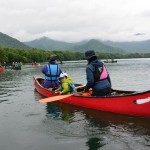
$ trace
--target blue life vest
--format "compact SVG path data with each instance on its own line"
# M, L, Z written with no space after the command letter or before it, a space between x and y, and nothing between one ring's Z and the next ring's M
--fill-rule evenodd
M58 81L59 76L60 74L60 70L58 66L58 64L47 64L47 67L48 71L45 75L45 79L49 81Z

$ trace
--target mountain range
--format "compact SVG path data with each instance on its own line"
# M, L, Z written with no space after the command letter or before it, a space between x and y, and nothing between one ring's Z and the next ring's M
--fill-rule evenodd
M150 53L150 40L146 40L144 41L139 41L125 42L119 42L105 41L103 43L110 46L119 48L124 50L128 53L137 53L135 52L142 53Z
M50 50L48 51L55 50L60 50L65 51L63 50L75 51L84 52L87 50L92 49L98 52L111 53L150 53L150 40L149 40L144 41L122 42L102 41L97 39L86 40L78 42L72 43L61 41L54 40L47 37L43 37L39 39L36 39L31 41L25 42L21 42L18 40L5 34L0 32L0 48L7 48L26 49L30 49L35 48L43 50Z
M42 37L42 38L27 42L25 42L23 43L29 46L42 49L47 50L60 50L64 51L65 50L85 52L86 50L93 49L98 52L111 53L120 53L125 52L120 48L115 47L115 48L111 46L103 44L101 41L95 39L87 40L79 42L74 43L70 43L59 41L53 40L46 37Z
M23 49L31 49L31 47L23 43L16 39L9 36L5 34L0 32L0 48L8 48Z

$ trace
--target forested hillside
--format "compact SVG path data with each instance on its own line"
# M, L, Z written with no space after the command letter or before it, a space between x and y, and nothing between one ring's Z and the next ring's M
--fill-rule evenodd
M32 41L25 42L21 42L14 38L0 32L0 47L3 48L25 49L27 50L34 48L51 51L55 50L60 51L65 51L84 52L87 50L92 49L96 51L96 52L109 53L118 53L122 54L129 53L150 53L150 40L142 41L125 42L121 42L103 41L94 39L81 41L80 42L70 43L61 41L53 40L47 37L43 37L39 39L36 39Z
M16 49L4 48L0 48L0 61L1 63L5 62L9 63L16 62L30 63L35 61L38 62L45 62L49 61L47 60L50 55L55 54L57 55L60 61L64 61L79 60L83 60L84 58L84 54L83 52L79 52L63 51L49 51L34 49L28 50ZM115 54L109 53L104 53L96 52L98 59L108 59L115 58L113 59L128 58L148 58L150 57L150 53L141 54L137 53L122 54L114 53Z
M31 47L26 45L23 43L7 35L0 32L0 47L3 48L10 48L25 49L31 49Z

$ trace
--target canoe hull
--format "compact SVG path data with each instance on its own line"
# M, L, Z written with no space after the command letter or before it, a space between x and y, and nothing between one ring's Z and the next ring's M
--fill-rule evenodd
M131 115L137 116L150 117L150 101L140 104L136 104L136 101L139 100L150 99L150 91L144 91L146 92L137 93L128 95L120 96L99 97L83 96L77 96L73 95L60 101L61 102L69 104L83 107L92 109L110 112L122 114ZM40 83L38 82L39 78L33 77L35 89L39 92L39 93L46 97L56 96L56 94L42 87Z

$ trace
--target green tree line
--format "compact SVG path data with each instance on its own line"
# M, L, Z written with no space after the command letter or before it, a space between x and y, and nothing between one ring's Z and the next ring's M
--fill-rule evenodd
M36 62L46 62L49 56L53 54L56 54L58 57L60 61L80 60L82 60L84 59L84 53L82 52L63 51L50 51L34 49L30 50L15 49L7 48L0 48L0 62L8 62L6 63L19 62L27 63ZM136 53L124 54L114 53L116 54L108 53L103 53L97 52L96 55L97 55L99 59L109 59L113 58L114 59L131 58L150 58L150 53Z

